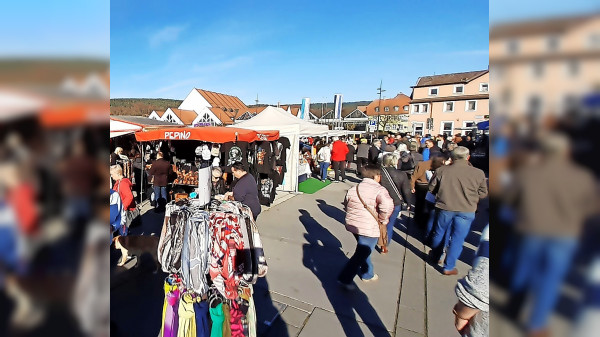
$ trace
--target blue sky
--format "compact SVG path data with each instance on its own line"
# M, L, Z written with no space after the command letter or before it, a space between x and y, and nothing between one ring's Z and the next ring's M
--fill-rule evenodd
M310 97L312 102L332 101L333 94L342 92L345 101L374 99L381 79L388 98L402 92L408 94L419 76L486 69L488 65L488 1L463 1L459 2L437 1L379 1L375 4L365 1L200 1L193 2L175 1L113 1L111 8L111 98L138 97L183 99L193 87L235 95L247 104L252 104L257 95L261 103L300 103L302 97Z
M110 1L102 0L67 0L41 1L21 0L19 1L3 1L2 6L2 13L0 23L0 57L80 57L108 59L110 51Z

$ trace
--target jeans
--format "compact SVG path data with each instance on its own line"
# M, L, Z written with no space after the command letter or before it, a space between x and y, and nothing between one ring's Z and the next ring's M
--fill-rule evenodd
M475 212L456 212L437 209L437 218L434 230L432 246L434 256L438 258L441 257L444 247L445 239L446 235L450 234L450 242L447 251L444 267L444 271L449 271L454 269L457 261L463 249L464 241L470 230L471 225L475 217Z
M338 171L342 174L341 175L342 180L344 180L346 179L345 172L345 161L333 161L332 163L334 172L335 174L335 180L337 181L339 176Z
M366 280L370 279L374 277L374 270L370 255L377 243L378 238L368 237L355 234L354 235L357 242L357 246L355 252L339 274L338 279L341 283L346 284L352 283L354 276L358 275L361 279Z
M154 199L156 203L156 207L158 208L163 206L166 205L167 201L167 197L166 186L153 186L154 192ZM160 200L162 197L163 201Z
M396 205L398 206L395 206L392 213L390 217L387 225L388 241L386 246L389 246L392 240L394 231L393 230L398 216L400 212L402 207L401 205Z
M530 315L527 326L532 331L538 330L547 326L547 321L555 306L559 296L562 283L571 266L571 262L578 246L577 239L573 238L557 238L526 235L521 240L514 272L511 282L511 292L519 293L529 289L533 298Z
M324 180L327 178L327 170L330 164L331 163L326 162L322 162L318 165L320 165L320 171L321 179Z

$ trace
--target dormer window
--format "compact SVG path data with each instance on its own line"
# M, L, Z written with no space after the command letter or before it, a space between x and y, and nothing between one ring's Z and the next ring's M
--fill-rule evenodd
M454 93L457 94L463 94L464 92L464 85L460 84L462 85L455 85L454 88Z
M437 96L438 94L438 88L429 88L429 96Z

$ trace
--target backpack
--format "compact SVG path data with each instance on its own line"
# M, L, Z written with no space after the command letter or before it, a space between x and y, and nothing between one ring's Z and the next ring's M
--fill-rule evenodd
M399 165L400 163L400 170L405 171L407 171L414 170L415 166L414 158L410 152L402 152L400 158Z

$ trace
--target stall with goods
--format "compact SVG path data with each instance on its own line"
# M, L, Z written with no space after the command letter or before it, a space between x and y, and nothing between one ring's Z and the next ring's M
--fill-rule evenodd
M279 137L279 131L266 130L258 132L253 130L219 127L213 127L185 128L164 128L153 130L141 130L134 133L138 142L146 142L150 145L145 147L147 152L156 153L160 150L172 166L173 178L170 183L173 200L176 195L183 196L190 195L195 197L200 195L199 189L207 183L206 179L210 182L210 174L203 174L203 170L219 167L228 187L235 183L231 174L231 166L236 162L241 162L246 170L256 178L262 205L269 205L275 197L275 188L282 183L285 170L285 159L288 155L289 145L289 140Z

